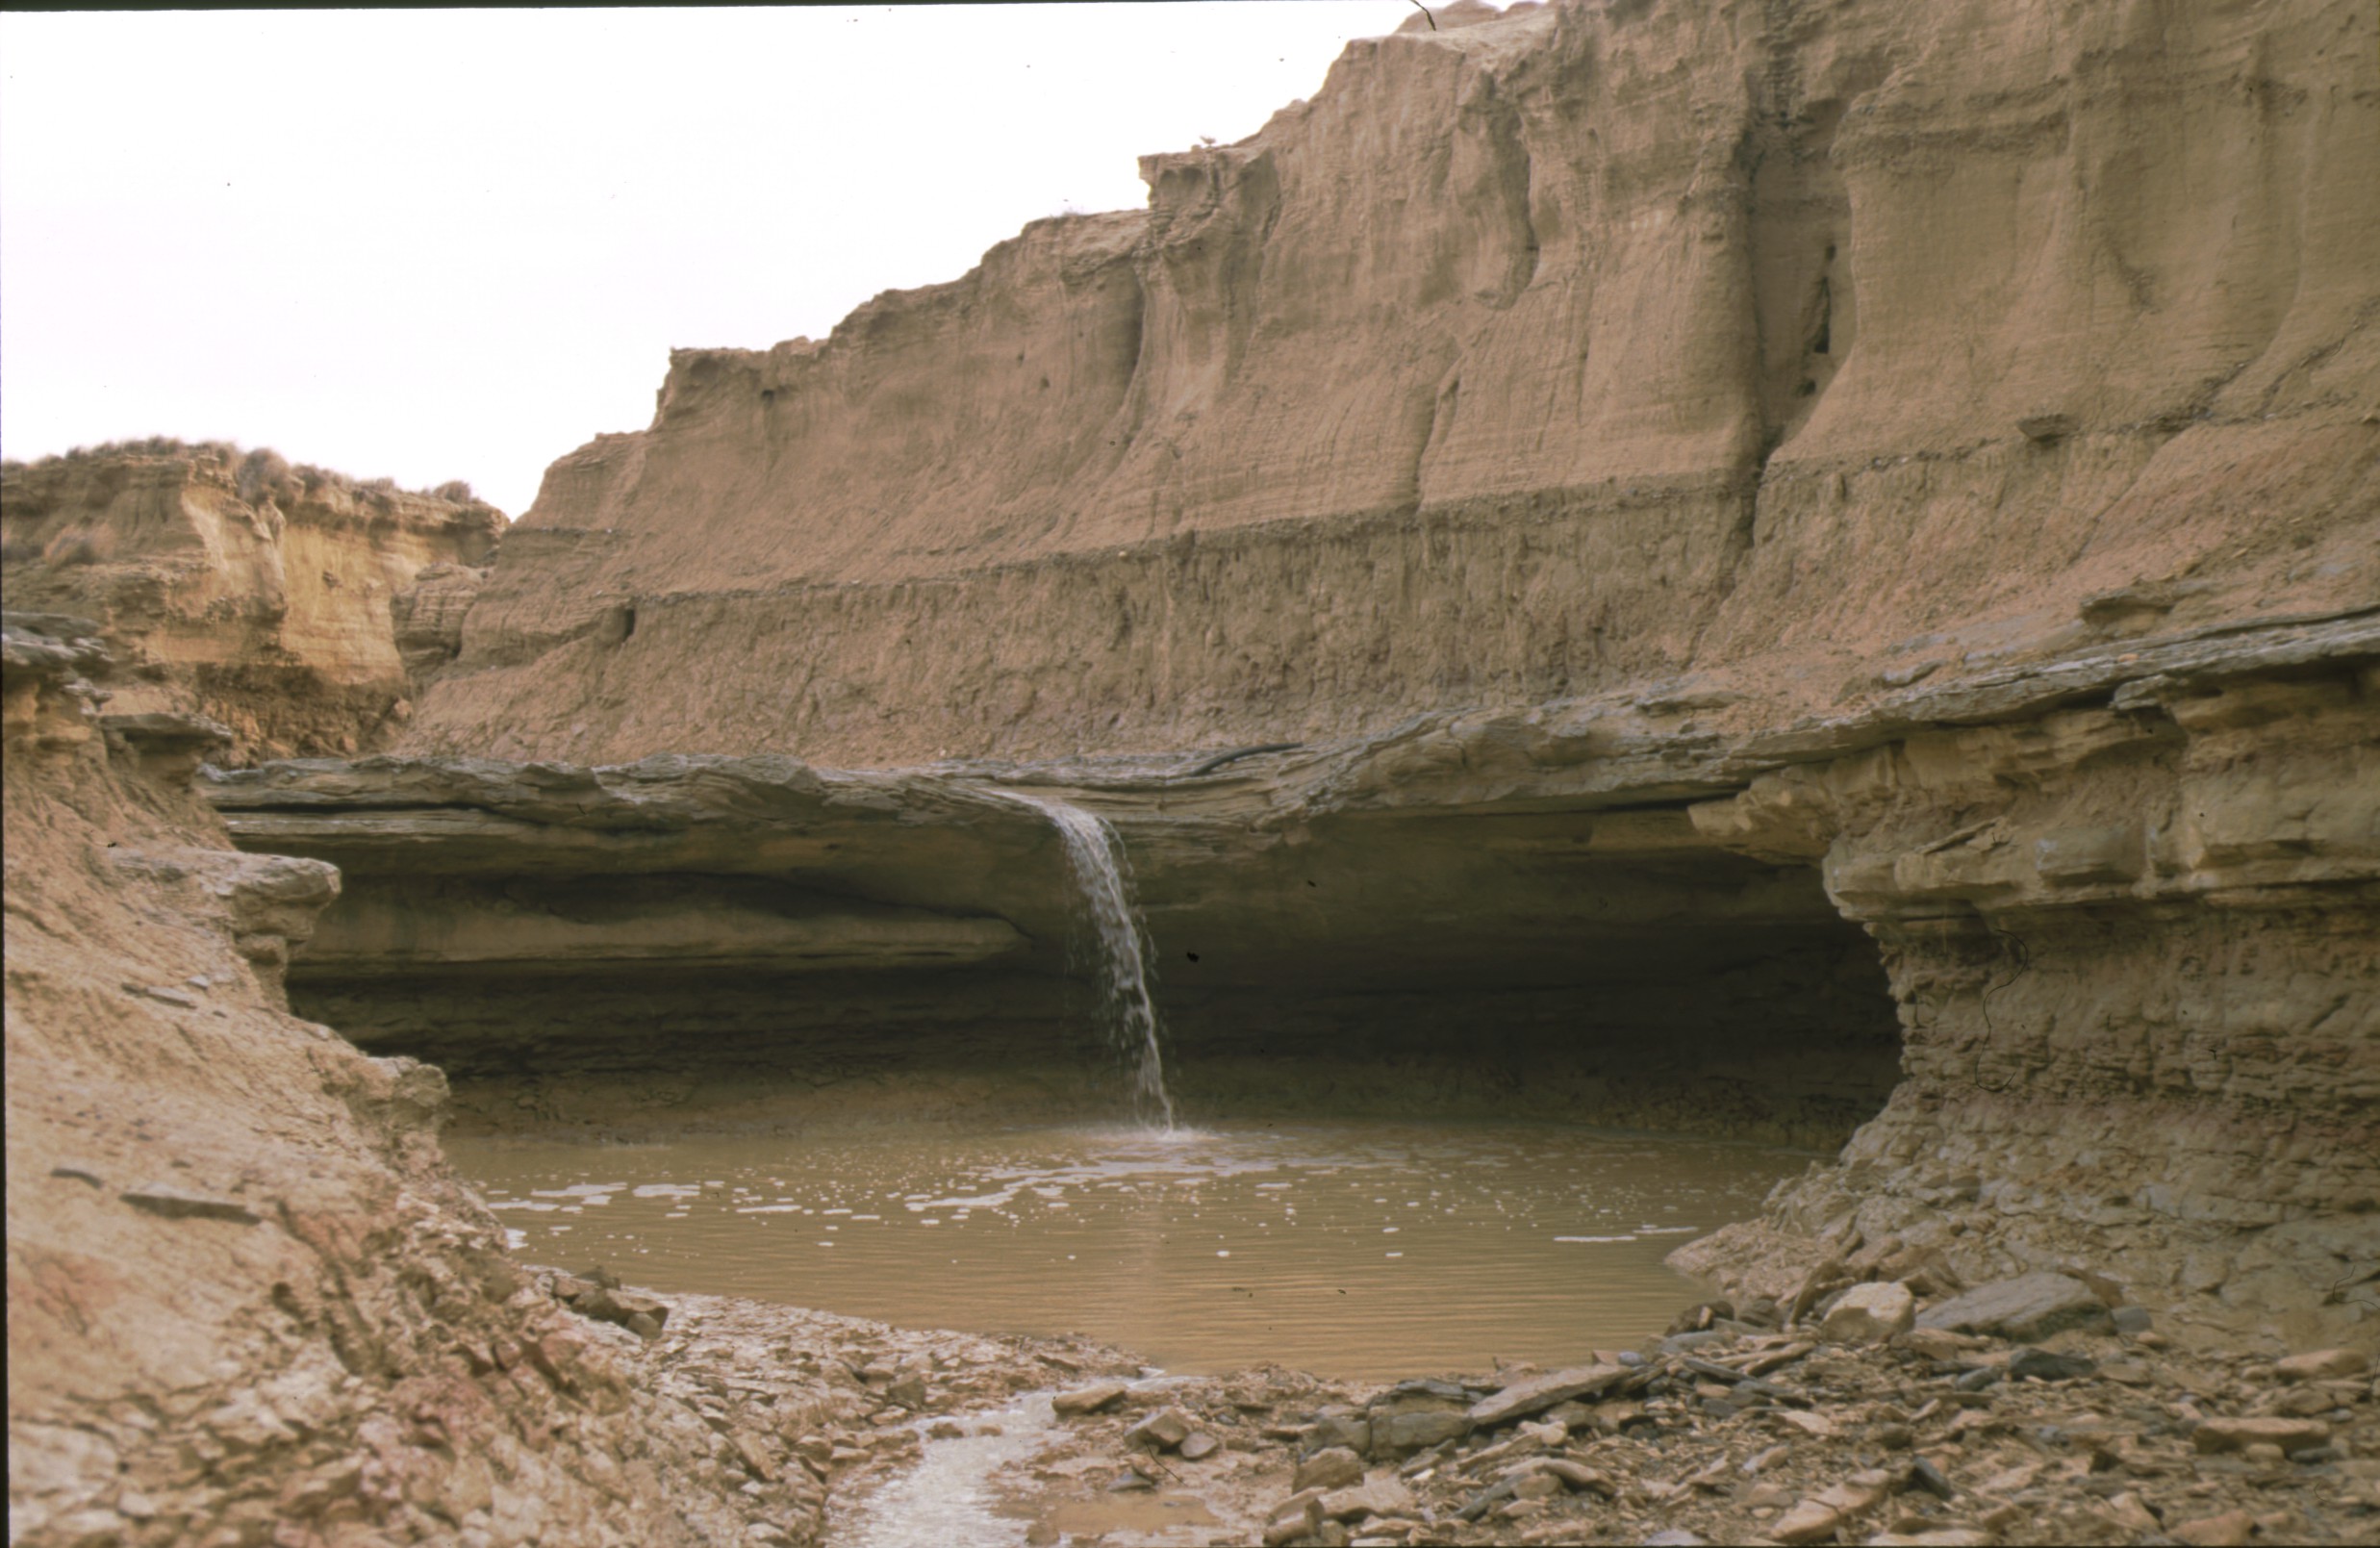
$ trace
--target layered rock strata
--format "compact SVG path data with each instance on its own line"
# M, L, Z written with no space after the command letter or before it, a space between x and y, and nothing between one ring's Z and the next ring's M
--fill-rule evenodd
M1035 222L955 283L878 296L821 341L676 352L647 431L600 438L557 462L463 626L459 660L429 692L407 750L607 763L669 751L783 752L848 767L983 754L1021 758L1370 734L1419 711L1553 700L1676 676L1705 679L1718 723L1746 732L1875 699L1920 672L2135 635L2364 604L2380 595L2380 288L2367 256L2380 242L2380 50L2369 7L2307 0L2274 10L1810 7L1741 1L1699 8L1569 5L1352 44L1320 91L1239 144L1145 158L1148 210Z
M716 1433L708 1414L726 1414L700 1332L678 1358L564 1310L505 1255L503 1230L446 1168L436 1138L446 1080L411 1058L374 1058L283 1006L277 970L340 887L336 870L316 860L240 854L188 788L189 767L142 756L158 739L103 734L93 701L110 666L100 645L19 627L11 616L0 659L6 711L7 1069L10 1540L18 1545L791 1541L814 1536L823 1490L791 1452L834 1399L817 1374L789 1366L733 1395L737 1435ZM794 1317L774 1336L814 1336L817 1329Z
M1069 967L1088 925L1051 824L1001 788L1068 795L1103 811L1124 834L1150 926L1177 1095L1200 1114L1496 1113L1694 1128L1833 1147L1883 1099L1895 1038L1883 979L1858 934L1834 915L1811 866L1747 860L1701 840L1681 809L1604 811L1597 802L1401 809L1312 798L1343 755L1308 754L1177 779L1157 769L998 771L952 774L832 773L784 759L659 758L598 770L457 760L289 763L210 777L210 793L244 847L337 860L351 886L296 970L298 1001L367 1043L434 1056L458 1081L465 1110L489 1123L572 1118L615 1129L658 1123L916 1121L928 1114L1110 1118L1123 1094L1096 1003Z
M10 606L92 620L122 668L109 690L116 713L203 714L226 727L230 758L366 752L394 739L411 714L417 684L456 653L461 615L505 525L503 516L458 486L416 494L290 464L268 451L155 440L10 466L0 476L0 518Z
M399 759L272 766L210 783L242 846L337 859L350 879L295 979L373 1045L428 1050L461 1077L483 1122L562 1118L603 1126L844 1118L999 1102L1066 1111L1120 1101L1121 1081L1084 1077L1098 1020L1066 975L1068 887L1053 833L1000 785L1053 790L1106 813L1127 841L1154 941L1177 1081L1208 1112L1398 1110L1530 1112L1824 1142L1865 1118L1839 1162L1779 1193L1767 1218L1689 1249L1684 1265L1785 1298L1826 1263L1935 1265L1954 1282L2038 1268L2089 1271L2139 1300L2328 1336L2370 1331L2367 1281L2380 1272L2373 1104L2380 1063L2380 613L2268 627L2175 633L1907 689L1876 707L1745 738L1689 729L1664 696L1570 700L1517 713L1433 715L1376 738L1244 755L852 775L776 759L656 759L606 769ZM648 939L685 952L684 973L653 978Z

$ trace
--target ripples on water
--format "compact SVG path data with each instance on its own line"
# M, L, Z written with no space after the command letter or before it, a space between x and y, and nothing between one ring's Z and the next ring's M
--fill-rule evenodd
M1343 1125L1176 1130L1053 1129L825 1140L696 1138L665 1145L617 1146L473 1142L449 1147L530 1259L575 1267L599 1263L656 1290L734 1294L905 1324L989 1332L1089 1333L1183 1372L1221 1371L1267 1360L1346 1378L1486 1369L1493 1359L1554 1362L1656 1332L1695 1289L1658 1260L1687 1236L1754 1212L1771 1183L1808 1159L1796 1153L1699 1141L1529 1127Z

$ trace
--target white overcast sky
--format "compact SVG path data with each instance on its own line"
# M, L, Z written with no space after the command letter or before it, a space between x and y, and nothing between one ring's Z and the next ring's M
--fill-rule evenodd
M644 427L672 345L763 346L829 329L873 293L956 278L1028 219L1145 205L1135 156L1247 136L1288 100L1312 94L1348 38L1389 32L1413 12L1406 0L1195 0L1191 4L893 6L784 9L47 13L0 14L0 451L26 460L96 442L162 434L275 446L293 459L419 488L460 476L512 515L527 508L544 465L596 433Z

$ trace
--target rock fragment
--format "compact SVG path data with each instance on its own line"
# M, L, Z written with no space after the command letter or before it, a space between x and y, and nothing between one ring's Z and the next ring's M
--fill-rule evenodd
M1148 1416L1126 1433L1127 1443L1145 1443L1161 1450L1172 1451L1181 1448L1192 1433L1192 1421L1177 1407L1167 1407Z
M145 1212L170 1219L215 1219L245 1225L257 1225L262 1217L239 1201L202 1194L160 1182L152 1182L126 1189L117 1196L122 1202Z
M1844 1520L1840 1511L1815 1501L1805 1501L1789 1510L1768 1528L1768 1536L1789 1548L1832 1539Z
M1916 1315L1917 1329L1991 1334L2025 1341L2037 1340L2072 1328L2109 1324L2109 1312L2097 1294L2083 1281L2056 1273L2038 1272L1978 1286Z
M1319 1503L1319 1510L1326 1518L1343 1521L1361 1521L1372 1517L1398 1514L1414 1509L1414 1498L1407 1485L1393 1477L1385 1476L1326 1493Z
M1630 1373L1620 1364L1598 1364L1575 1367L1521 1380L1472 1406L1467 1415L1473 1426L1492 1428L1538 1413L1562 1402L1599 1394L1621 1383Z
M2195 1548L2243 1548L2252 1541L2256 1529L2255 1517L2244 1509L2229 1511L2182 1523L2172 1528L2170 1535L2176 1540Z
M1123 1383L1104 1382L1056 1394L1051 1400L1052 1408L1061 1417L1074 1417L1095 1412L1120 1401L1129 1390Z
M2368 1368L2368 1358L2361 1351L2342 1348L2332 1348L2287 1357L2274 1364L2274 1372L2280 1380L2290 1383L2349 1378L2364 1374Z
M2284 1453L2326 1445L2332 1433L2329 1424L2315 1419L2276 1417L2226 1417L2208 1419L2192 1432L2192 1442L2199 1453L2219 1453L2263 1444L2277 1446Z
M1915 1298L1905 1284L1871 1282L1856 1285L1842 1295L1826 1313L1820 1327L1821 1336L1830 1343L1865 1345L1884 1342L1911 1329L1915 1315Z
M1292 1488L1300 1493L1311 1489L1338 1489L1360 1482L1364 1476L1363 1462L1353 1450L1343 1447L1329 1447L1316 1453L1298 1463Z

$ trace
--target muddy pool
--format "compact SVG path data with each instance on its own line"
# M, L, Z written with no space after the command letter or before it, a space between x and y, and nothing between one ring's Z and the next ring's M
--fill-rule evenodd
M600 1265L653 1290L740 1295L907 1325L986 1332L1083 1333L1131 1349L1169 1371L1208 1374L1268 1361L1343 1378L1386 1378L1526 1360L1551 1365L1655 1333L1696 1290L1660 1259L1689 1236L1753 1213L1769 1187L1809 1161L1802 1153L1693 1139L1536 1126L1345 1124L1190 1129L1045 1128L813 1137L701 1137L639 1146L458 1139L448 1149L532 1261L577 1269Z

